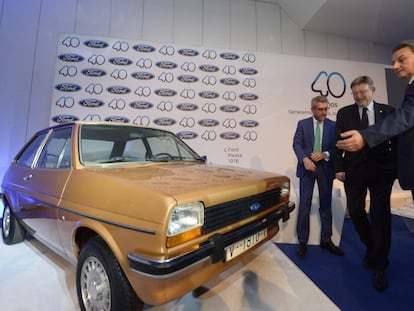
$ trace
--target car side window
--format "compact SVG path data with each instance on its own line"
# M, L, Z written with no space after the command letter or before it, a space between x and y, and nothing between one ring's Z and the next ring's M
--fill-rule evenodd
M48 133L44 133L33 138L26 146L20 154L16 160L17 164L29 167L31 167L38 151L41 145L47 134Z
M71 167L71 136L72 128L65 128L63 129L59 129L53 132L50 136L39 158L38 164L37 168L57 168L62 169Z

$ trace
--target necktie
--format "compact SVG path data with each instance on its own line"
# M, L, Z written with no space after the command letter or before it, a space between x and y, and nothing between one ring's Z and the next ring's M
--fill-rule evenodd
M362 112L361 123L361 129L364 129L369 127L369 124L367 112L368 109L365 107L364 107Z
M321 131L320 127L321 121L317 121L316 128L315 127L314 143L313 152L321 152Z

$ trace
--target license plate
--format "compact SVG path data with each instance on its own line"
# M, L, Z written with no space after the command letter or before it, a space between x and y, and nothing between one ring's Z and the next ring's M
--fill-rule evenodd
M244 239L232 244L225 248L225 261L229 261L245 252L252 247L262 241L267 237L267 229L264 229Z

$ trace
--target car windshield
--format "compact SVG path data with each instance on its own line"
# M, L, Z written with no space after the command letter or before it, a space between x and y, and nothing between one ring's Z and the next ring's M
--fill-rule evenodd
M80 160L83 164L88 165L107 163L134 162L145 162L154 161L158 162L181 161L202 161L199 155L182 141L170 132L148 128L142 128L134 126L121 125L83 124L80 129L79 142Z

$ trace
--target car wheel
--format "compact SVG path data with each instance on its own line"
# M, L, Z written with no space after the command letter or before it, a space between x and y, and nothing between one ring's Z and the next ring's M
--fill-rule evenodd
M101 238L97 237L90 240L81 251L78 262L76 275L77 283L77 291L80 308L84 311L100 310L105 311L128 310L143 310L143 304L136 295L122 270L118 261L109 248Z
M9 245L14 244L21 242L25 239L25 230L19 222L13 213L8 205L6 204L3 209L2 228L2 234L4 243Z

